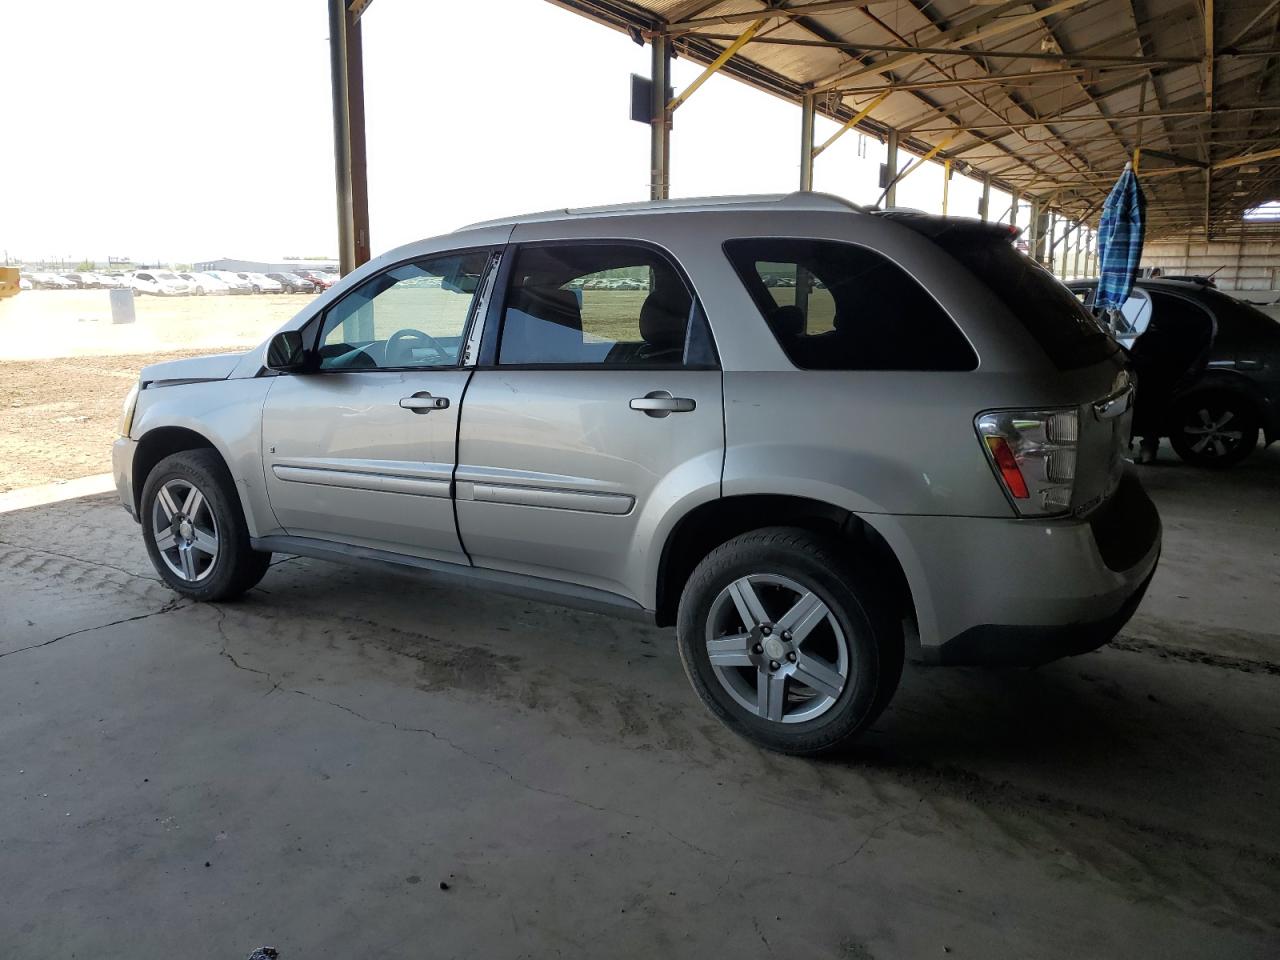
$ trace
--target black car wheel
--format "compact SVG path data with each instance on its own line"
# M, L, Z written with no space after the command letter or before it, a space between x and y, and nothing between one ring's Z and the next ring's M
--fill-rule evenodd
M140 517L147 551L154 566L167 585L186 598L201 601L229 600L247 591L261 580L270 565L271 553L254 550L232 478L218 455L209 449L195 449L174 454L160 461L147 477L141 499Z
M1257 445L1259 429L1259 418L1254 404L1245 396L1228 392L1208 392L1185 397L1176 403L1170 428L1170 443L1182 460L1192 465L1213 468L1226 468L1239 463L1251 454Z
M903 634L874 572L858 563L844 543L799 528L774 527L743 534L714 549L695 569L680 598L677 635L680 656L692 686L711 712L729 728L767 748L796 755L815 755L845 748L876 719L896 690L903 665Z

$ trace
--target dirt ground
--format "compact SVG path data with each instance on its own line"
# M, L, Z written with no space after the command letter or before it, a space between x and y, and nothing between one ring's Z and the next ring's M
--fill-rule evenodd
M302 295L211 297L165 299L145 297L134 300L137 321L131 324L112 325L108 290L30 291L0 303L0 492L107 472L110 468L110 445L116 434L124 398L142 366L166 360L246 348L260 342L312 299Z

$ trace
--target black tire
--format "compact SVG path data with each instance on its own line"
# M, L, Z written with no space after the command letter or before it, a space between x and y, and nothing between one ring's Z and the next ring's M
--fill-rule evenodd
M696 567L681 596L676 637L682 662L695 691L713 714L732 731L771 750L794 755L809 756L840 751L848 746L877 718L893 696L901 676L904 654L902 630L885 598L890 594L870 568L859 562L839 540L798 528L772 527L745 533L716 548ZM792 673L781 680L783 712L793 720L766 719L737 700L720 674L732 676L749 694L751 677L774 676L802 668L779 660L755 666L713 667L707 644L722 632L711 618L724 616L724 595L731 585L749 576L789 581L816 595L829 612L814 629L811 642L838 645L843 634L847 668L839 695L826 697L798 682L801 675ZM759 597L772 626L779 626L780 612L790 601L787 587L761 583ZM812 719L802 719L807 704L831 703ZM752 638L790 639L788 634L772 635L763 626L752 631ZM749 652L768 660L767 648L753 642ZM743 631L747 620L739 618L736 626L724 632L735 636ZM737 616L736 605L727 609L731 619ZM803 659L807 648L795 647Z
M199 601L216 601L234 599L259 583L269 567L271 553L253 550L241 506L228 470L217 453L209 448L178 452L161 460L148 475L142 492L140 516L145 545L153 565L165 583L182 596ZM184 577L181 571L173 569L169 564L182 565L182 561L163 551L157 539L157 517L164 515L165 509L156 502L162 490L182 489L183 485L200 492L208 511L196 508L190 526L198 524L196 517L204 517L216 543L216 553L210 562L207 554L196 550L205 565L198 573L198 579ZM182 515L180 510L172 531L161 530L161 535L177 535ZM173 553L180 556L182 550L175 548Z
M1260 424L1257 408L1247 396L1227 391L1206 391L1181 398L1174 405L1169 428L1170 444L1183 461L1194 466L1221 469L1236 465L1249 456L1257 446Z

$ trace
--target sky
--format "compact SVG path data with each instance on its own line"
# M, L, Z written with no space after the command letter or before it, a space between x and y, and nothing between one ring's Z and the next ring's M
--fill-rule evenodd
M0 77L9 124L0 151L0 246L10 257L179 262L218 258L334 257L337 249L326 4L320 0L224 0L215 7L169 0L133 0L125 5L88 0L7 3ZM648 197L648 126L629 120L629 74L649 72L649 48L542 0L375 0L363 18L371 240L374 254L472 222L541 209L642 200ZM676 112L672 138L671 196L793 191L799 180L800 108L717 74ZM851 132L816 159L813 187L863 203L875 203L883 144ZM942 166L930 162L898 185L898 205L941 210ZM976 216L980 184L956 175L950 190L950 213ZM680 91L702 70L696 63L675 61L673 84ZM838 128L820 116L814 127L818 144ZM992 216L1008 208L1009 196L995 191Z

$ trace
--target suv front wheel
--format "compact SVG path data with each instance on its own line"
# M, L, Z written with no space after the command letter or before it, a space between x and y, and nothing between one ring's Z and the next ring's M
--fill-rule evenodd
M849 558L840 541L797 528L767 528L740 535L712 551L695 569L682 595L678 614L678 641L681 658L692 685L709 709L730 729L770 749L799 756L833 752L851 743L881 712L897 688L903 662L903 635L884 600L885 592L876 579Z
M255 586L266 574L272 554L254 550L232 479L220 457L210 449L195 449L173 454L160 461L147 477L141 497L140 512L145 544L154 567L169 587L184 597L203 602L232 599Z

